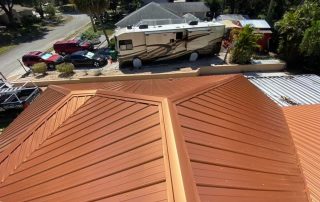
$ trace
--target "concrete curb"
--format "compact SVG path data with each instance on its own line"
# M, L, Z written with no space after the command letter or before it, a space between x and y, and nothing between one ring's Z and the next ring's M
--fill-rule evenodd
M260 64L238 65L222 65L212 66L200 67L194 70L192 70L170 73L146 74L134 74L122 75L100 76L92 76L80 77L77 79L71 79L49 80L45 80L41 81L37 80L33 80L27 83L26 86L33 86L32 82L39 87L45 87L49 85L59 85L66 84L85 83L98 82L121 81L134 80L157 79L171 78L192 77L201 76L205 75L228 74L240 73L249 72L274 72L283 70L285 67L285 63L280 63L278 64ZM27 82L13 82L12 84L15 86L22 86Z
M219 65L213 66L199 67L200 72L198 73L201 75L205 75L224 74L243 73L246 72L271 72L280 71L286 68L286 63L279 63L277 64L256 64L240 65L236 64L228 65Z
M191 77L195 77L199 75L199 71L198 69L193 71L187 72L170 73L152 74L137 74L123 75L101 76L92 76L80 77L77 79L68 79L39 81L35 80L25 83L27 82L13 82L12 84L15 86L21 86L25 84L27 84L24 86L35 86L32 84L34 84L40 87L45 87L49 85L60 85L65 84L86 83L99 82L120 81L136 80L155 79L172 78Z

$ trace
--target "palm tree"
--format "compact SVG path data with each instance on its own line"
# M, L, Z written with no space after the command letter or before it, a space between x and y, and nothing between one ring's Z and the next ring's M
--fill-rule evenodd
M231 61L234 63L239 64L245 64L249 63L252 56L256 50L261 47L257 44L257 40L261 39L261 35L254 33L254 29L248 25L246 25L241 31L235 30L232 32L234 42L234 46L231 52L232 53L231 57Z

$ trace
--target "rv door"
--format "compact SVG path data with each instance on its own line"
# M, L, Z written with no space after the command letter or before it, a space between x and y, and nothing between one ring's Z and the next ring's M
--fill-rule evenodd
M210 40L213 40L211 39L210 38L210 32L209 28L208 30L204 29L206 30L201 29L203 30L188 30L187 49L189 51L200 49L207 46L208 45Z
M174 45L176 40L175 39L175 33L146 33L146 42L148 57L149 59L156 58L160 57L165 56L171 52L172 48Z

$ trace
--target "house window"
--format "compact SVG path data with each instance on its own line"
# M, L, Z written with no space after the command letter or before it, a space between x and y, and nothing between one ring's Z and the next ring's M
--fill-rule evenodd
M176 35L176 40L182 40L183 38L183 32L177 32Z
M133 48L132 40L120 40L119 43L119 47L121 51L130 50L134 49Z

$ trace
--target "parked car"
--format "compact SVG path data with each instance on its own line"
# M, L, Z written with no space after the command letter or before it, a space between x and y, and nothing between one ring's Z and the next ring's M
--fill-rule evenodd
M65 62L69 62L75 65L76 66L90 66L99 67L104 65L107 64L108 58L109 57L100 54L94 53L87 51L78 51L74 53L66 56L65 56L64 60Z
M22 57L22 61L24 65L30 67L37 63L41 63L42 62L46 63L48 67L48 69L54 69L56 65L61 63L64 61L62 56L61 56L57 54L53 54L48 52L34 51L33 51L26 54Z
M53 47L56 53L63 55L65 55L73 53L78 51L87 50L91 51L94 49L94 45L87 41L84 41L75 39L73 40L59 41L54 44Z

